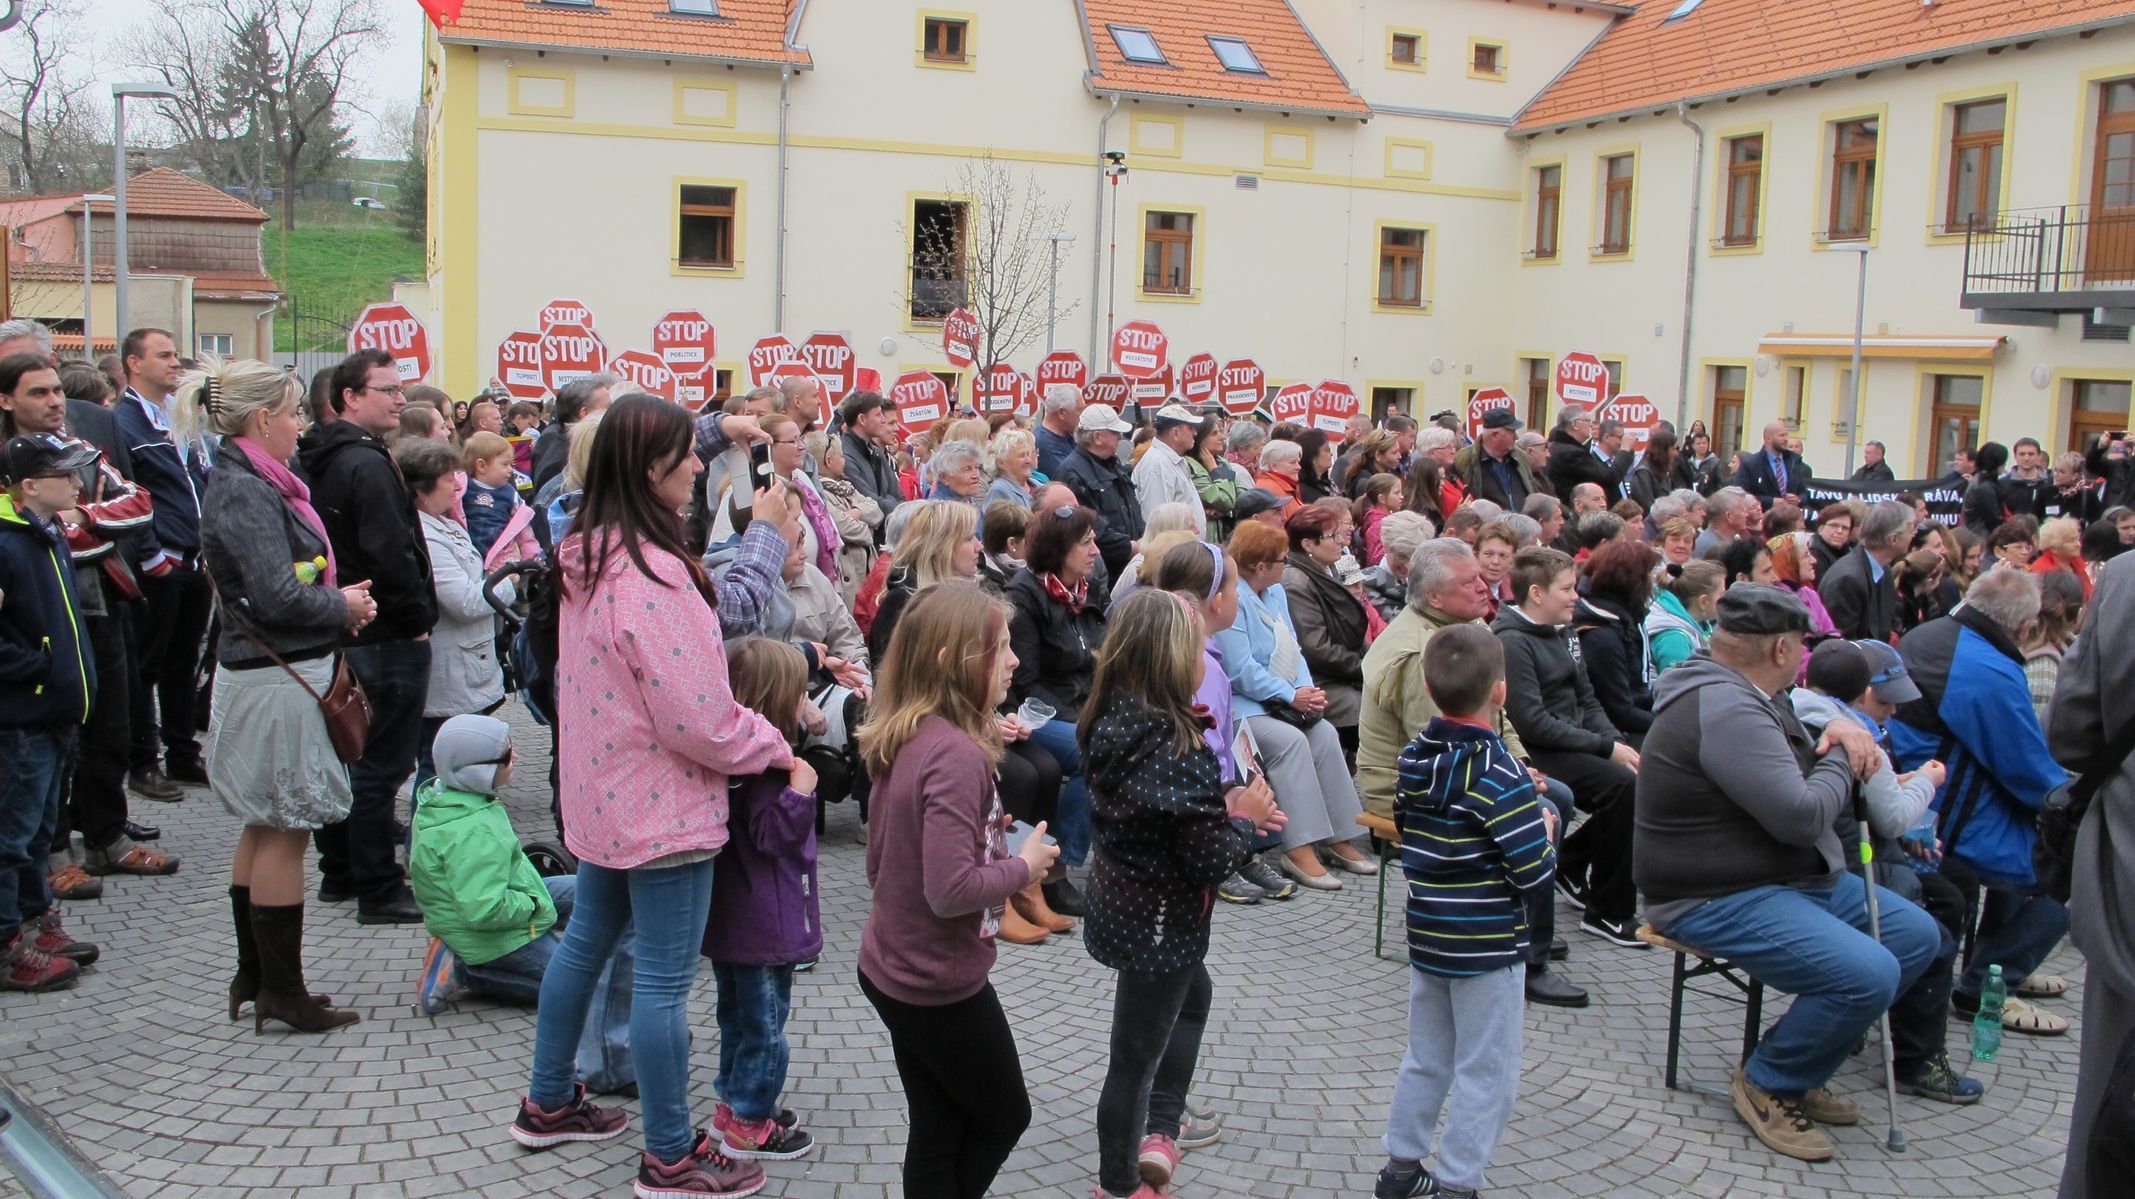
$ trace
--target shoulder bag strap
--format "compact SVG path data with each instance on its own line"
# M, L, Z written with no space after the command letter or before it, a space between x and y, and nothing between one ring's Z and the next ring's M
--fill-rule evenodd
M276 664L286 672L318 703L324 704L324 698L284 659L271 648L260 634L221 597L214 575L203 554L200 563L200 569L207 579L224 618L230 620L245 637L253 642Z

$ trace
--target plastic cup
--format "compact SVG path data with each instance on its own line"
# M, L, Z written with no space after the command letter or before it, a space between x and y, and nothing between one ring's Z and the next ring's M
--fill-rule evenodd
M1050 722L1056 716L1056 711L1052 706L1032 697L1026 700L1018 709L1016 715L1018 720L1033 732Z

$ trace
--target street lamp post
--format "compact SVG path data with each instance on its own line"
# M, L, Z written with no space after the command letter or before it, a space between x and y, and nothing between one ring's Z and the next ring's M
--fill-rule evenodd
M84 306L81 324L84 357L91 362L96 361L92 332L93 310L93 245L91 233L94 202L117 202L112 194L84 194L81 198L83 205L82 258L84 293Z
M116 336L123 338L128 325L127 294L127 277L128 273L126 197L127 169L125 146L125 101L127 97L177 99L176 91L162 84L143 83L113 83L114 119L114 265Z
M1865 318L1866 269L1869 247L1864 243L1841 243L1831 248L1858 255L1856 318L1852 348L1848 427L1844 470L1846 479L1853 475L1860 436L1863 342Z
M1047 350L1050 354L1054 349L1054 328L1057 310L1057 275L1060 251L1063 244L1071 244L1076 240L1072 233L1056 232L1049 235L1050 251L1047 338Z

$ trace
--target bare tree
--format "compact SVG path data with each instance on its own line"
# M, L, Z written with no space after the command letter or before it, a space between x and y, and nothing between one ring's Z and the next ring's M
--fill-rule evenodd
M1008 167L988 154L963 163L947 190L958 200L940 219L921 219L906 234L911 251L915 293L923 281L933 285L929 290L953 300L972 314L980 329L977 369L981 375L1045 339L1052 283L1050 235L1064 226L1068 208L1049 202L1033 171L1019 180ZM1078 306L1073 300L1052 314L1055 320L1066 319Z
M99 166L96 112L87 79L74 74L75 51L81 37L77 10L48 0L29 0L20 10L21 19L0 60L0 100L6 108L8 155L16 160L12 183L32 193L99 186L109 169Z

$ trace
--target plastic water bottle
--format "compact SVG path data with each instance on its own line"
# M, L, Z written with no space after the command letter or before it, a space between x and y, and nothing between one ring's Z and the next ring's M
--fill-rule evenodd
M1991 965L1986 983L1982 989L1979 1006L1973 1022L1972 1053L1975 1060L1990 1061L1996 1058L2002 1042L2002 1016L2006 998L2006 986L2003 979L2000 965Z

